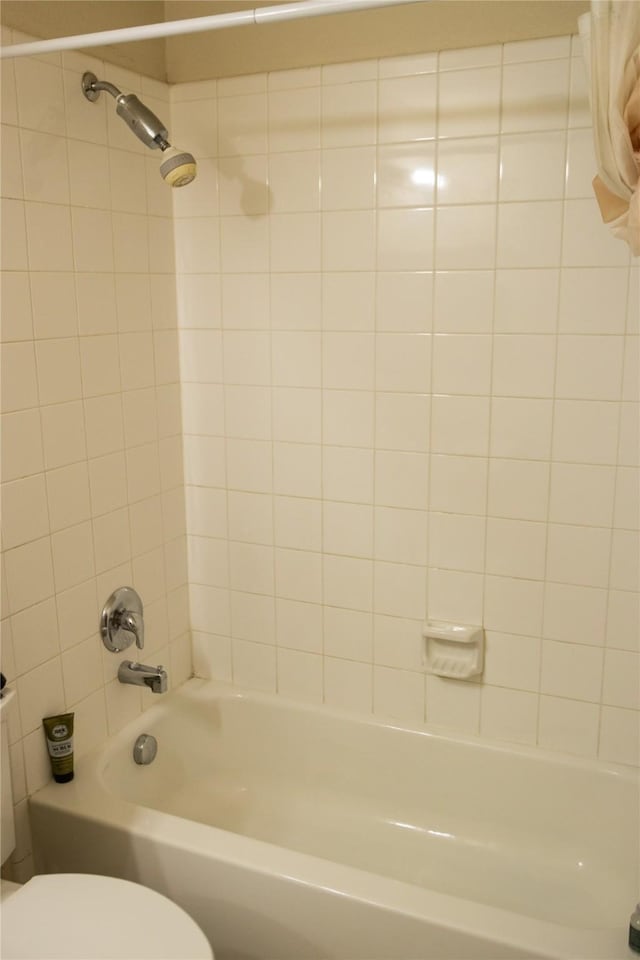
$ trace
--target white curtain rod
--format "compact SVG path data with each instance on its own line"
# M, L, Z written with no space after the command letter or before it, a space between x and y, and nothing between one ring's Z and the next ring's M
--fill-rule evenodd
M173 21L37 41L0 47L0 58L8 58L35 55L150 39L185 34L208 31L252 24L257 24L346 12L377 7L397 5L415 2L427 2L427 0L304 0L298 2L196 18Z

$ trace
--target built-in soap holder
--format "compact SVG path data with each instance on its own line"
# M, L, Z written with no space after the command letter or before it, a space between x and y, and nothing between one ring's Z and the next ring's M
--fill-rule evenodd
M430 673L444 677L456 679L468 679L479 675L483 672L484 650L484 630L480 627L445 622L427 621L423 630L425 642L425 662Z

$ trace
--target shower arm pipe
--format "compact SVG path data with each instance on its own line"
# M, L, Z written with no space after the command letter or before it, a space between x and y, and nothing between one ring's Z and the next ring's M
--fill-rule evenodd
M107 81L94 79L90 86L90 89L97 92L104 91L108 92L113 97L116 99L122 95L122 92L113 84Z
M246 10L203 17L172 21L36 41L0 47L0 59L48 54L56 52L180 35L248 25L268 23L390 6L429 2L429 0L301 0L301 2L288 3L251 10Z

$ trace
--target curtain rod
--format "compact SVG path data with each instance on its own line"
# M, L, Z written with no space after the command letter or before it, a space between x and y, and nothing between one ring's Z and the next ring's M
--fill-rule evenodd
M427 0L301 0L303 1L255 9L139 26L30 42L0 47L0 59L43 54L113 44L221 29L252 24L261 24L379 7L405 4L415 2L427 2Z

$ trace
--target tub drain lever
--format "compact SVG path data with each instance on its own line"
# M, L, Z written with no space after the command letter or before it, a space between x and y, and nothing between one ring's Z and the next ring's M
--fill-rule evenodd
M152 735L148 734L141 734L136 740L133 749L133 758L136 764L141 765L147 765L152 763L156 756L158 747L156 738Z

